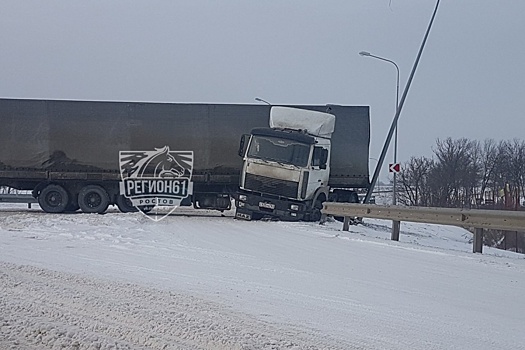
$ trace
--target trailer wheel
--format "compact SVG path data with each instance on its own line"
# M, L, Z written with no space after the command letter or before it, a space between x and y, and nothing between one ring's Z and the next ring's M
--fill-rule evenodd
M45 212L52 213L62 213L66 208L69 202L69 196L67 192L63 187L59 185L55 185L51 184L43 188L38 196L38 202L40 206Z
M125 213L132 212L137 212L138 210L132 203L130 199L125 197L122 195L118 195L116 201L117 206L121 212Z
M81 210L86 213L104 213L108 207L110 203L109 196L105 190L105 189L100 186L96 185L88 185L83 188L80 192L78 198L78 204Z

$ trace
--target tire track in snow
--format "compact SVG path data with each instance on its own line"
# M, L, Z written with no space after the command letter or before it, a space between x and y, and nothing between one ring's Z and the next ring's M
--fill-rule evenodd
M21 266L0 262L0 349L189 349L358 349L363 347L352 347L314 332L267 323L248 315L240 314L224 308L219 304L186 295L148 288L128 283L118 283L47 270L30 266Z

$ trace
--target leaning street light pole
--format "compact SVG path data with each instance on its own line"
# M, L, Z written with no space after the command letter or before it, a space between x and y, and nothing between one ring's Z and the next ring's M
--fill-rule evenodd
M392 60L377 56L365 51L362 51L358 53L365 57L370 57L390 63L394 65L396 69L397 74L396 87L396 113L399 103L399 85L400 73L398 65ZM398 127L396 122L395 128L394 143L394 159L393 161L395 165L397 162L398 137ZM397 190L396 171L393 174L393 195L392 204L395 205L397 204Z
M437 12L439 6L440 0L437 0L436 5L423 40L410 75L409 77L402 96L400 101L397 107L396 113L391 125L386 141L379 159L378 165L375 170L370 187L368 191L364 200L364 203L369 203L370 198L373 191L379 175L380 169L384 161L388 148L390 142L396 126L403 106L405 101L412 81L419 62L426 42L428 38L431 28Z

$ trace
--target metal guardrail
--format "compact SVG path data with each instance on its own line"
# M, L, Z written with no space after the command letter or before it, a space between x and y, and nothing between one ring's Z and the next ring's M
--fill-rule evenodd
M28 208L31 208L31 204L34 203L38 203L38 200L33 197L32 195L28 194L0 194L0 203L26 203L28 204Z
M325 202L322 210L322 214L344 217L343 230L348 231L349 227L350 218L362 217L393 220L392 240L398 240L399 234L399 223L402 221L449 225L474 228L473 252L482 252L483 230L488 229L506 230L510 231L525 230L525 212L468 209L421 207L384 206L376 205Z

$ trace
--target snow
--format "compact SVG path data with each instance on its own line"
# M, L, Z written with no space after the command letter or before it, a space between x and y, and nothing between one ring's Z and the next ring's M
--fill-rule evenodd
M271 106L270 117L269 124L271 128L289 129L298 130L303 130L309 133L308 134L330 139L335 129L335 115L327 113L296 108L277 106Z
M54 215L41 212L36 204L30 210L22 205L0 205L0 349L407 349L525 349L525 297L525 260L523 255L485 247L482 255L472 253L471 234L462 228L433 225L402 223L400 242L390 241L390 221L366 220L364 225L352 226L349 232L341 231L342 224L333 220L321 225L314 223L252 222L234 220L232 212L221 213L180 208L163 220L155 222L139 213L122 214L113 209L104 215L78 213Z

